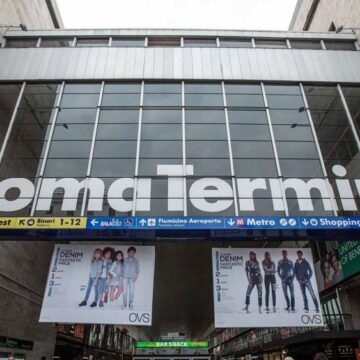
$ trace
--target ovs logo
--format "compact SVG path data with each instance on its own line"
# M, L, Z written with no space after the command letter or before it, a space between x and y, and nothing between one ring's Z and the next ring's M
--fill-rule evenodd
M133 312L129 314L129 321L132 323L138 323L149 324L151 320L151 317L149 313L137 313Z

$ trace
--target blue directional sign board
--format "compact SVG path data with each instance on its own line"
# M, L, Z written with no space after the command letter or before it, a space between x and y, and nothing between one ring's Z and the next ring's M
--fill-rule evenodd
M234 217L144 217L140 216L128 217L87 217L86 229L119 229L150 230L169 229L204 229L229 229L233 230L252 229L327 229L360 229L360 217L297 217Z

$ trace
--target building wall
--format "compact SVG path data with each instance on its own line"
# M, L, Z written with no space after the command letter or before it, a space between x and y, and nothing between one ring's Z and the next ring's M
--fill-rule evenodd
M329 31L332 21L336 27L342 26L350 28L356 28L360 27L360 2L357 0L320 0L314 16L309 27L308 31ZM293 31L303 31L310 10L316 0L299 0L295 11L289 29ZM360 34L357 30L357 35Z
M54 351L56 336L55 326L51 324L40 324L38 320L53 244L30 241L26 242L0 242L0 251L1 255L0 268L0 336L6 336L34 342L34 349L29 351L2 349L2 351L13 351L26 354L28 360L39 359L44 356L51 360ZM0 0L0 24L17 26L21 23L29 29L45 28L50 29L63 25L55 0ZM0 28L0 44L2 41L7 28ZM49 4L54 12L50 15Z
M52 0L48 1L44 0L0 0L0 24L18 26L20 23L24 25L29 29L52 29L58 27L54 24L54 20L50 13L48 3L52 7L59 26L63 28L63 25L59 11L57 7L56 0ZM0 28L0 42L2 41L2 37L6 30L6 28Z
M44 289L53 246L52 242L20 241L9 241L7 242L0 242L0 251L1 255L0 268L0 335L34 342L34 347L32 351L26 351L15 349L7 351L13 351L19 353L26 353L26 360L32 360L39 359L45 355L50 360L54 350L56 335L55 324L42 324L38 322Z

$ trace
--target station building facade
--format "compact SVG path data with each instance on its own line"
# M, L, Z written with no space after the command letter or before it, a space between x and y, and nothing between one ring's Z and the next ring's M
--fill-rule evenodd
M56 30L52 31L8 31L0 50L0 211L2 217L109 216L341 216L355 222L359 212L360 169L359 165L360 135L360 54L355 35L322 33L172 30ZM352 352L348 359L354 358L360 324L360 310L355 300L359 290L358 270L351 273L347 283L324 290L324 314L328 316L328 331L334 324L345 340L337 345L329 336L334 358L338 358L336 346L350 346ZM304 246L312 246L316 262L338 248L338 242L349 240L341 236L309 241L303 232L297 240ZM214 356L236 354L240 357L256 348L240 347L243 331L232 333L240 345L225 352L231 338L224 334L225 345L214 336ZM20 332L9 325L14 317L10 311L3 330L14 337ZM38 270L45 279L49 257L48 253ZM291 242L283 232L274 236L281 244ZM24 253L27 246L20 241L16 246ZM284 348L280 345L275 352L275 359Z

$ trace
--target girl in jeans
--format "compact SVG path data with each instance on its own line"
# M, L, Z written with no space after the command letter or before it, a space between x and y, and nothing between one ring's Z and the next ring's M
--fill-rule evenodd
M265 252L264 256L264 260L262 261L262 265L264 272L265 296L266 312L270 312L269 306L270 286L271 288L273 311L276 312L276 276L275 278L276 271L276 267L274 262L272 261L271 256L269 252Z
M99 308L104 306L104 302L107 302L109 286L110 284L110 269L112 265L113 261L112 260L114 252L114 249L110 247L106 247L103 251L102 267L99 279L98 290L98 296L100 300L99 304Z
M249 254L249 260L246 261L245 269L247 277L249 283L247 288L245 305L244 311L249 312L248 308L250 304L250 296L253 289L256 286L258 294L258 299L259 313L261 313L262 299L262 277L259 264L257 260L255 252L251 251Z
M84 300L78 305L81 306L86 306L91 292L92 288L94 288L95 297L93 302L91 303L90 307L95 307L97 306L98 298L98 288L97 290L99 275L100 277L102 266L102 250L98 248L94 250L91 262L91 264L88 283Z
M123 269L124 259L123 252L118 250L115 254L115 260L112 265L110 271L111 276L110 285L110 301L113 302L117 300L120 296L123 290Z

